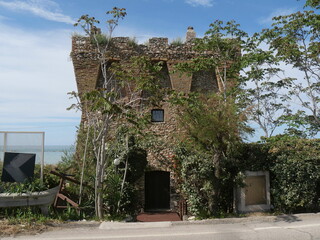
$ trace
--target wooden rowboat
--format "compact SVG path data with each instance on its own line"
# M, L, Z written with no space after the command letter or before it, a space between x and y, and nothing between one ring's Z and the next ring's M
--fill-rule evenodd
M35 206L39 206L43 214L46 215L48 214L48 208L54 201L59 190L59 186L55 187L47 190L38 192L22 193L1 193L0 196L0 208L15 207Z

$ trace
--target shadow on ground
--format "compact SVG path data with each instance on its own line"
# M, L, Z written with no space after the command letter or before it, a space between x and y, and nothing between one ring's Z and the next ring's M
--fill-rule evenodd
M285 214L287 215L280 215L276 217L275 222L279 222L282 221L290 223L295 222L301 221L301 219L300 219L296 216L289 214Z

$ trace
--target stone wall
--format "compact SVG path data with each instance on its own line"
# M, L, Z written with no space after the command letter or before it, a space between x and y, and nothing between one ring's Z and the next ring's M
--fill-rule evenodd
M146 56L155 61L163 61L168 71L172 88L179 91L188 92L190 91L193 84L198 89L200 85L203 89L207 89L208 85L208 81L203 81L196 80L192 84L193 77L190 75L178 73L172 73L176 64L179 63L187 62L200 55L200 54L192 49L193 45L192 41L178 45L170 45L168 42L168 38L150 38L147 45L137 44L131 39L127 37L114 37L109 43L108 50L106 53L106 59L109 61L127 61L134 56ZM72 39L72 50L71 55L74 67L79 92L91 91L96 86L100 68L97 58L98 54L99 54L89 38L80 36L74 36ZM214 56L210 51L206 53L202 53L201 55ZM216 78L214 72L210 72L212 78Z
M163 87L186 93L193 91L198 91L202 92L215 91L219 88L216 79L215 71L204 71L191 75L174 72L176 63L182 63L187 62L201 55L192 49L194 44L192 40L195 36L193 29L188 29L189 35L185 44L172 45L168 43L168 38L150 38L148 44L142 45L137 44L128 37L119 37L113 38L109 41L108 50L105 56L108 62L117 61L126 63L134 56L146 56L155 61L162 61L163 65L160 82ZM178 207L179 195L176 188L175 177L172 171L172 157L173 153L172 149L175 139L174 134L181 133L177 121L176 114L176 110L170 106L166 101L161 105L156 107L164 110L164 122L151 123L149 131L153 132L161 139L163 143L168 143L165 147L148 153L148 171L166 171L170 172L170 208L175 211ZM71 55L74 67L78 90L80 94L88 91L92 91L99 86L101 81L100 66L98 59L99 53L91 42L88 37L74 36L72 39L72 50ZM144 206L144 178L139 181L141 193L141 205ZM209 57L214 57L213 52L200 53ZM152 106L145 111L152 111Z

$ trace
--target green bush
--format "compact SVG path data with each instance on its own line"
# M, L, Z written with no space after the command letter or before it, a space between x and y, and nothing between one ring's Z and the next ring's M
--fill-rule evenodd
M142 207L139 200L139 194L138 189L137 182L144 174L145 169L147 165L147 152L140 148L133 146L129 149L128 158L128 168L126 177L124 185L124 190L122 194L120 194L121 184L122 183L125 169L125 165L123 161L117 168L115 172L115 166L111 166L107 171L108 178L106 180L106 190L105 195L109 213L112 218L119 217L119 214L123 216L127 214L135 215L140 209Z
M179 177L180 189L188 203L189 212L200 218L212 217L215 214L210 210L213 208L212 204L218 204L221 213L226 213L230 212L232 208L233 198L232 189L237 186L243 186L243 178L239 173L243 172L247 170L254 171L268 170L270 173L270 181L271 203L274 207L274 210L286 213L311 212L320 210L320 140L313 140L293 138L285 136L278 136L266 140L264 143L244 143L233 153L231 158L224 161L223 172L220 180L214 179L214 167L208 155L198 152L188 152L182 148L178 149L175 156L177 164L176 172ZM219 195L219 202L214 202L213 195L214 184L220 184L222 191Z
M45 165L44 168L44 175L43 182L41 182L40 177L40 164L36 164L35 167L35 173L33 178L31 179L27 179L23 182L22 183L12 182L0 182L0 192L15 193L24 193L31 192L42 191L55 187L59 184L59 179L55 176L49 173L55 167L51 165Z
M212 215L212 209L213 199L212 199L214 169L207 157L196 155L184 156L181 166L182 190L187 197L188 206L191 213L197 216L204 218Z
M176 171L179 177L178 181L180 184L180 190L187 201L188 207L188 211L199 218L206 218L220 215L220 214L232 211L232 204L234 173L226 166L222 166L223 171L222 171L220 179L215 178L214 171L215 171L213 162L210 155L204 153L193 151L195 152L187 151L184 147L176 149L175 155ZM214 193L215 189L224 189L218 193ZM219 196L218 200L215 196Z
M270 156L269 151L270 147L268 144L260 143L243 143L238 148L236 153L234 153L234 159L233 163L229 163L235 167L237 172L252 171L258 171L269 170L271 167L273 163L273 158Z
M244 144L238 154L237 172L242 172L246 170L256 171L263 170L270 170L270 185L271 201L275 211L286 213L307 212L320 210L320 140L315 140L296 138L285 135L280 135L266 139L264 143L256 143Z
M129 170L127 174L127 181L130 183L134 183L138 180L144 175L144 171L147 165L147 152L143 149L135 147L133 147L129 153L129 159L128 157L129 165Z
M280 139L270 139L268 143L270 146L270 158L274 158L275 162L270 168L271 176L271 190L272 202L276 210L278 210L286 213L305 212L316 211L320 210L320 140L314 140L290 138Z
M123 135L117 133L115 139L108 144L107 164L105 168L105 173L103 193L103 200L106 217L109 219L120 219L128 214L134 214L141 206L138 199L136 181L142 177L147 163L147 154L145 150L136 147L133 142L128 153L125 145ZM84 182L91 187L85 187L83 188L81 205L82 213L91 218L95 212L94 207L94 189L96 165L95 157L91 140L92 136L90 131L86 155L86 159L84 171ZM77 152L73 155L65 154L58 166L59 170L67 174L71 174L75 179L80 180L86 139L88 134L80 128L78 135ZM70 198L77 202L79 198L79 185L69 183L67 190ZM124 190L121 195L121 187L125 170L125 161L128 156L128 167L126 180L124 184ZM113 165L114 158L121 158L121 163L117 166Z

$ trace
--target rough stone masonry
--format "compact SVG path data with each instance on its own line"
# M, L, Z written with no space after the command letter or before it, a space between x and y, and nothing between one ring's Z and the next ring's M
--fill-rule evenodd
M193 49L196 34L192 26L187 28L186 39L185 43L177 44L168 44L168 38L150 38L147 44L136 44L128 37L115 37L111 39L111 43L107 53L108 61L119 61L125 63L129 61L132 56L145 56L156 62L161 61L163 62L161 85L163 87L186 93L195 91L204 92L217 91L218 86L214 69L211 71L200 71L190 75L177 72L174 72L176 64L190 61L196 57L203 55L210 57L215 57L212 52L199 53ZM72 36L72 50L71 55L73 63L77 86L79 94L91 91L99 87L100 69L100 64L95 46L93 45L88 37L80 36ZM179 195L176 190L176 186L174 174L169 167L169 162L172 161L172 152L170 149L162 150L161 157L155 155L151 153L148 154L148 171L163 171L170 172L170 210L176 210L178 206ZM165 102L159 107L163 110L164 118L162 122L154 122L151 126L151 130L161 137L163 141L173 143L173 134L179 133L179 129L175 115L175 110ZM141 206L145 206L145 180L143 177L139 182L141 197ZM168 164L164 164L166 160Z

